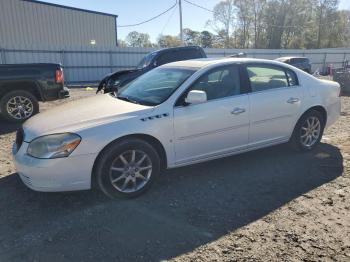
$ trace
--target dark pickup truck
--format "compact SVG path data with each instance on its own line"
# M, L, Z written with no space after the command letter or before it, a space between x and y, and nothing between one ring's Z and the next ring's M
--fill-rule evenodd
M172 62L192 59L205 58L207 57L202 47L196 46L185 46L183 47L167 48L158 50L150 53L143 57L137 66L133 69L117 71L106 76L104 78L99 84L97 92L102 91L105 93L116 91L120 88L124 86L133 80L156 67Z
M44 64L8 64L0 65L0 114L7 120L14 122L22 122L35 114L39 112L39 101L45 102L69 97L69 92L68 88L64 87L64 78L63 69L60 64L42 63Z

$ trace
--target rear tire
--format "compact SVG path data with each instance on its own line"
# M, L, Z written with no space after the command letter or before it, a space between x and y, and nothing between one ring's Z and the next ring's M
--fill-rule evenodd
M114 143L102 152L97 163L95 175L97 184L101 191L111 198L133 198L139 196L149 189L160 173L160 158L156 150L148 143L140 139L134 138Z
M23 122L32 116L39 112L39 105L38 101L35 96L33 96L30 92L22 90L17 90L8 93L3 96L0 101L0 107L1 113L5 119L12 122L19 123Z
M310 151L314 149L319 144L323 134L325 122L323 115L319 112L315 110L310 110L303 115L299 120L296 125L289 143L295 149L299 151Z

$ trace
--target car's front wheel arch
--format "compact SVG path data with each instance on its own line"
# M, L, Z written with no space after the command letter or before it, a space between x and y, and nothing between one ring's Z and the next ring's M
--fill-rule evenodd
M144 134L130 134L132 135L128 135L120 137L112 141L108 144L100 151L95 160L94 163L91 176L91 188L96 188L98 187L97 178L97 170L96 170L98 162L99 162L101 157L105 151L106 151L111 147L118 143L132 139L139 139L144 141L151 145L157 152L160 158L161 170L165 170L167 167L167 157L166 152L163 145L162 144L158 139L150 135Z

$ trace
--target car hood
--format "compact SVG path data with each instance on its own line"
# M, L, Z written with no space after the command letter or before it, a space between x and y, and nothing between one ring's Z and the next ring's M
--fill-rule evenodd
M112 78L113 81L115 81L123 77L123 76L132 74L137 72L141 72L143 70L139 69L129 69L125 70L122 70L112 73L106 75L101 81L98 86L97 92L101 91L104 88L108 88L107 86L109 82ZM107 90L107 92L113 91L111 90Z
M38 114L26 121L23 126L25 133L25 141L28 142L37 137L48 134L68 132L77 132L80 130L128 118L142 116L153 110L153 107L146 106L132 103L118 99L109 94L105 94L66 103Z

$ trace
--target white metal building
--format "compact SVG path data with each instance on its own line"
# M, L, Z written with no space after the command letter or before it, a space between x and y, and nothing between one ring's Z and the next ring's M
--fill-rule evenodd
M117 15L103 13L54 4L33 0L0 0L0 48L9 49L38 49L55 48L60 49L83 48L95 46L101 48L115 47L117 44Z

